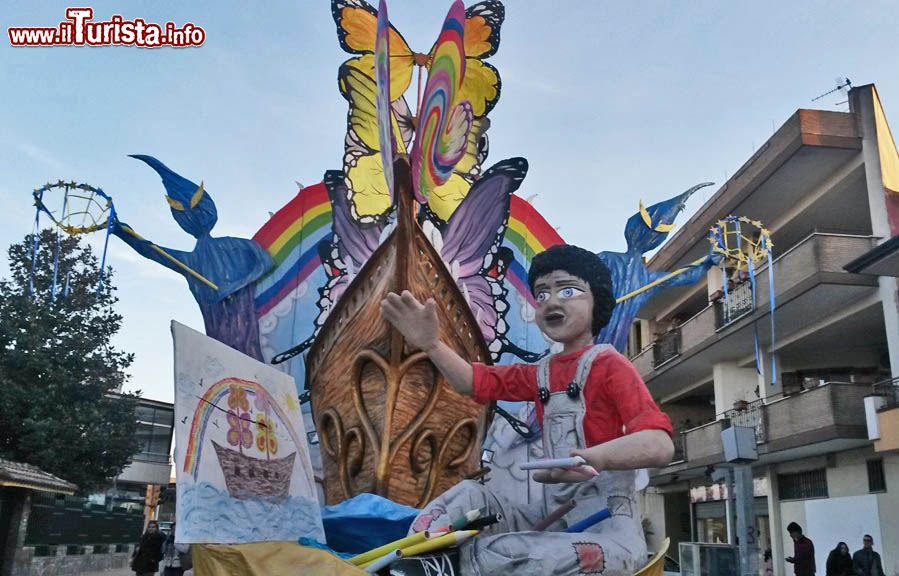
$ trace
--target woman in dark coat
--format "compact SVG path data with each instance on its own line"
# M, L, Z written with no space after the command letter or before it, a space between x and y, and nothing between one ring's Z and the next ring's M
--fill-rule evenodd
M157 521L150 521L145 532L142 536L139 544L134 553L131 565L131 569L139 576L148 576L154 574L158 571L159 562L162 558L162 548L166 538L159 530Z
M826 576L853 576L853 562L846 542L839 542L835 549L830 552L826 564Z

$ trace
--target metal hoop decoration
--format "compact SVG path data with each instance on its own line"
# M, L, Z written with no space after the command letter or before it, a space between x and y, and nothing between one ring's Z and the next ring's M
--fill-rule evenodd
M114 209L112 199L100 189L87 184L60 180L55 183L48 183L33 191L34 203L37 209L47 214L53 223L62 231L72 236L89 233L107 228Z
M106 272L105 268L109 237L113 223L116 221L115 210L112 199L100 189L88 184L59 180L33 190L34 204L36 208L35 226L37 227L40 212L45 212L58 229L57 234L51 297L55 301L58 287L57 282L58 262L60 246L59 231L75 236L105 229L106 233L97 286L98 293L102 288ZM39 247L36 235L32 258L32 278L34 274L35 258ZM63 295L68 296L68 278ZM33 295L33 285L29 288Z
M752 309L755 310L757 305L757 289L756 274L763 263L767 264L769 314L771 337L771 351L776 350L775 312L776 308L774 266L770 231L765 228L760 221L743 216L738 217L732 215L718 221L710 230L709 237L712 252L722 254L722 285L726 307L728 298L728 279L725 272L729 266L747 274L746 279L751 286ZM762 373L761 357L757 324L753 321L755 355L757 372ZM777 368L776 355L772 352L770 356L772 386L777 383Z
M760 221L752 220L745 216L729 216L717 222L710 230L709 236L712 252L721 254L728 266L744 271L748 271L752 268L756 268L768 259L773 244L771 240L770 231L766 229Z

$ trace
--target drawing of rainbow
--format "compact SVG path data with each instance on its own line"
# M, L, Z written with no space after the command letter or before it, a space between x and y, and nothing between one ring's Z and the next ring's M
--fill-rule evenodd
M191 426L184 462L183 471L192 475L196 479L203 448L205 432L211 416L217 409L222 409L219 404L229 393L232 386L236 386L244 390L249 394L265 398L271 408L287 431L299 451L304 446L296 431L291 424L288 416L281 407L261 384L251 381L230 377L215 383L203 394L195 410Z

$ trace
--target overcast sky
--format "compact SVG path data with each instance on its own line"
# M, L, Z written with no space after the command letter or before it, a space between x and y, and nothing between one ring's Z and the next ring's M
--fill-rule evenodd
M508 0L500 50L490 61L502 73L502 97L492 113L490 164L509 156L526 156L531 169L519 193L538 196L533 202L568 241L596 250L623 250L622 226L642 199L649 205L703 181L723 182L798 108L848 109L836 94L812 103L811 99L833 87L836 76L848 76L857 85L876 82L889 119L899 125L899 59L895 58L899 2L548 2ZM341 168L346 107L335 86L338 66L349 56L339 49L328 0L247 2L147 1L79 3L94 7L96 22L119 12L126 19L203 26L207 41L199 48L66 47L12 48L4 30L9 26L53 26L63 20L68 1L3 0L0 55L0 276L8 272L5 247L30 233L34 216L30 190L50 180L71 179L101 187L113 196L120 218L161 246L190 250L194 241L173 223L158 175L127 154L150 154L193 181L202 180L218 206L219 220L213 235L252 236L268 216L296 194L295 180L308 185L320 180L325 170ZM202 330L202 319L183 279L111 239L108 262L114 265L124 323L116 344L136 354L129 386L156 400L173 400L170 318ZM415 51L428 51L450 6L448 1L391 0L390 18ZM687 208L692 214L717 187L698 192Z

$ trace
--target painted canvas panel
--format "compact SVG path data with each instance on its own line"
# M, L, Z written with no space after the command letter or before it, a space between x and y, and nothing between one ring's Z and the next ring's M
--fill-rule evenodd
M183 543L237 543L274 540L296 540L302 536L325 542L305 433L293 378L181 324L172 322L175 355L175 389L177 496L177 540Z

